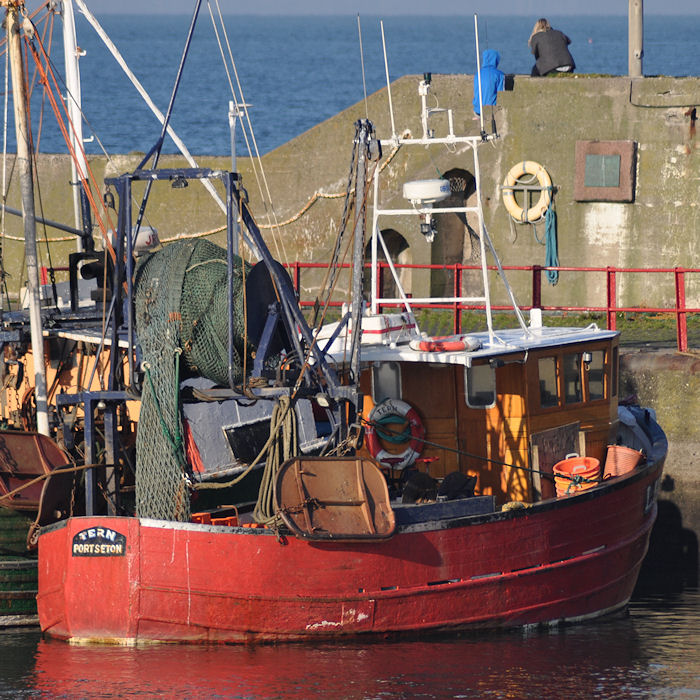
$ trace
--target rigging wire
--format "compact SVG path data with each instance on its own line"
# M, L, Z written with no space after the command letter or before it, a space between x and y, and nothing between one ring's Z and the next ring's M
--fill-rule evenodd
M49 39L48 46L48 51L50 55L53 36L53 28L55 16L54 13L49 13L44 17L39 19L34 25L36 30L37 23L42 22L44 23L43 31L41 41L46 44L45 39L48 32ZM42 93L40 112L37 131L36 150L38 152L40 148L40 142L43 131L43 126L45 103L46 98L45 93ZM30 89L30 96L33 92L37 77L37 71L35 70ZM30 101L28 98L28 108Z
M376 161L372 164L372 170L365 178L365 188L362 194L362 200L358 203L356 187L352 187L348 196L355 195L355 200L353 206L355 214L353 221L353 229L346 246L339 267L343 266L348 253L354 241L355 232L360 219L364 214L369 193L377 171L377 164ZM314 348L318 342L318 332L313 337L311 345L306 350L306 354L299 378L293 390L293 396L295 396L300 386L304 373L309 367L312 353ZM323 325L327 311L330 307L332 296L339 277L336 276L332 287L328 289L324 308L317 325L318 330ZM357 183L357 168L350 174L355 176L355 180ZM369 167L369 162L365 159L366 174ZM347 344L347 332L345 338ZM343 351L346 352L347 348Z
M81 12L94 29L113 57L149 108L162 124L165 118L161 111L155 105L143 86L138 80L126 63L123 57L97 20L88 8L83 0L74 0ZM167 132L173 140L191 167L199 167L183 142L170 125L168 125ZM225 212L226 206L209 179L201 179L201 184L206 189L222 211ZM100 147L104 150L104 147L100 143Z
M46 244L47 267L50 280L54 306L58 307L58 297L56 285L55 272L53 265L50 246L48 242L40 183L38 176L37 155L42 132L46 94L46 89L42 94L38 129L37 127L38 136L35 143L33 131L30 129L28 136L29 137L30 155L33 165L34 180L36 191L35 199L37 203L44 232L44 240ZM54 14L48 14L39 20L44 22L42 38L37 40L42 43L49 32L49 52L52 41ZM35 64L34 74L30 83L31 87L27 94L27 100L26 109L29 123L31 123L31 97L40 72L39 67ZM29 39L24 46L26 71L29 72ZM33 25L36 38L36 25ZM28 81L28 74L24 78Z
M334 289L336 278L339 273L338 259L350 212L354 203L350 196L354 193L352 181L358 155L358 141L356 136L351 156L343 211L340 225L333 250L328 264L324 278L320 286L320 290L327 289ZM311 325L312 327L316 327L318 319L318 310L320 307L320 300L318 296L314 306L315 310ZM326 294L326 307L329 302L330 295Z
M45 91L51 105L63 137L67 145L72 158L76 159L77 155L72 145L69 137L68 126L75 133L75 128L69 116L64 121L60 106L66 115L68 111L64 100L60 92L52 63L41 42L36 40L28 44L32 52L32 56L38 68L41 72L46 87ZM102 234L104 246L114 260L116 255L108 235L108 228L113 228L108 210L103 209L107 222L105 222L100 214L101 207L97 205L91 188L85 187L86 194L91 205L98 226ZM87 167L88 173L83 173L85 181L92 181L92 185L95 191L99 192L100 188L88 162ZM86 155L82 144L78 144L82 155ZM42 64L42 58L46 63L46 70ZM58 95L58 101L54 95L54 89ZM39 51L34 47L38 44Z
M46 253L48 265L47 268L51 285L52 294L55 308L58 308L58 297L56 285L55 271L53 265L50 246L46 237L46 227L40 183L38 177L35 182L36 194L35 198L41 217L41 223L43 227L46 244ZM30 130L30 156L35 172L37 171L37 155L33 145L32 135Z
M41 47L47 66L51 66L50 72L55 84L57 93L62 94L57 84L61 81L63 88L67 88L61 79L57 81L56 76L55 66L51 60L50 54L53 41L53 33L56 10L51 4L47 2L30 15L28 19L36 18L40 11L45 10L47 11L46 15L38 17L32 25L34 28L34 37ZM46 72L39 68L39 61L33 53L31 57L36 65L31 82L27 74L28 92L28 102L27 107L28 113L30 113L31 103L31 96L38 79L39 73L43 77L38 81L46 87L43 91L38 130L38 136L33 144L34 159L39 149L39 145L43 128L43 124L44 106L47 94L50 92L50 85ZM4 143L3 166L5 169L5 165L7 154L6 150L7 136L7 106L6 104L4 118L4 126L5 130ZM74 236L49 239L45 232L45 237L36 241L50 243L74 240ZM10 185L6 180L6 172L4 169L3 174L3 202L6 203ZM28 47L30 40L26 36L25 49L26 69L28 73L29 60ZM23 237L15 236L10 236L5 233L4 237L11 240L24 241ZM41 38L38 39L37 26L42 23L44 24ZM111 159L98 138L97 140L107 158L111 163ZM0 46L6 45L6 38L0 41ZM99 191L99 189L93 175L93 184ZM96 207L92 206L96 214L99 218L99 213ZM73 96L66 90L69 99L73 99ZM62 105L67 114L67 108L62 101ZM71 157L76 158L75 153L71 152ZM6 88L6 101L9 90ZM6 55L6 49L3 49L2 53ZM46 222L44 222L44 230L46 230ZM48 33L48 43L45 39ZM61 119L56 113L57 119ZM71 126L75 133L75 127ZM55 107L53 112L57 113ZM5 212L3 210L3 221ZM67 136L63 133L64 138Z
M339 199L345 197L345 192L327 193L316 191L307 201L300 210L283 221L277 223L277 228L288 226L301 219L312 206L322 199ZM225 230L226 225L190 234L179 234L168 237L159 237L162 243L171 242L175 240L182 240L212 236ZM383 172L399 151L402 145L396 144L390 154L384 158L382 163L379 167L379 172ZM64 236L47 239L52 243L64 242L74 240L74 236ZM257 223L258 228L262 230L273 229L274 225ZM20 241L24 239L7 234L5 238L15 241ZM115 162L103 148L103 152L109 163ZM410 130L406 130L401 138L411 138ZM89 121L83 116L85 123L90 126ZM95 138L99 143L99 139L95 134Z
M251 164L261 198L272 232L278 259L289 262L284 245L284 240L279 229L276 212L272 203L271 193L256 140L242 86L221 11L219 0L213 0L216 6L218 20L226 47L227 56L224 50L211 6L212 0L207 0L207 5L232 95L235 103L245 116L245 123L241 117L240 121L246 146L251 157ZM229 61L235 80L239 98L236 93L229 69Z
M109 165L114 165L114 160L108 151L85 113L75 97L70 91L61 73L52 59L50 49L43 51L47 66L51 67L51 76L54 82L56 93L60 95L66 94L66 100L70 102L77 107L82 120L89 129L101 152L106 158ZM84 148L81 142L80 149L88 169L89 177L82 173L86 181L91 179L93 186L98 193L101 189L94 175L91 171ZM69 115L68 107L61 98L62 106L74 135L76 135L76 130ZM74 237L60 237L47 240L51 242L62 242L74 240ZM76 155L71 149L70 142L66 141L72 159L76 159ZM109 228L115 228L108 214L108 222ZM100 211L93 205L93 211L97 217ZM132 202L136 202L135 195L132 195ZM169 130L170 135L178 142ZM188 157L188 153L184 152L184 156ZM48 79L44 82L48 86ZM147 215L145 219L149 224ZM65 134L61 134L66 139Z
M30 52L36 68L36 72L41 74L41 82L45 87L44 94L48 99L72 158L76 160L76 154L68 135L68 130L64 122L59 105L53 93L54 88L58 94L60 105L66 114L69 125L75 137L75 127L71 120L65 103L61 94L51 60L41 40L35 35L31 41L25 34L25 48ZM116 256L109 240L106 227L90 187L85 187L86 194L103 236L105 250L109 250L114 260ZM85 157L88 173L81 173L86 181L92 180L93 187L99 191L94 174ZM92 386L92 380L99 367L99 354L97 352L88 386ZM103 315L103 338L106 331L107 316ZM105 210L105 214L109 225L112 227L109 211ZM104 387L102 372L99 374L100 387ZM36 163L35 150L32 143L32 157ZM55 281L53 275L53 265L51 265L52 283ZM47 237L47 246L50 260L50 250ZM114 296L110 310L110 317L113 308ZM46 64L46 70L42 63L42 57ZM54 290L54 300L56 303L56 295ZM113 351L110 346L107 352ZM78 146L83 149L82 143ZM84 149L81 154L85 156ZM51 83L53 79L53 90Z
M157 168L161 154L164 141L172 114L176 98L195 28L201 5L201 0L196 0L193 14L178 68L160 135L156 143L150 150L138 166L139 169L143 168L152 156L151 167L152 171ZM152 187L153 181L149 179L145 185L140 205L138 209L134 233L128 232L134 239L140 229Z
M387 92L389 100L389 108L392 132L392 138L395 142L397 138L394 116L393 105L391 94L391 86L389 74L388 61L385 37L383 20L380 20L380 26L382 41L387 88Z
M464 450L465 449L455 448L422 438L417 440L424 445L432 447L461 456L500 466L535 474L536 473L552 481L555 479L553 474L542 470L515 464L491 458ZM367 427L372 427L387 433L391 436L398 438L402 437L403 433L389 428L387 424L380 425L375 421L371 421L361 417L362 424ZM569 475L562 473L560 476L573 482L598 482L598 479L591 479L574 475Z
M2 172L2 204L6 205L9 185L7 179L7 141L8 119L9 93L9 52L5 51L4 89L3 112L4 117L3 126L3 149ZM0 293L0 320L4 311L4 299L7 298L8 306L8 310L11 310L4 263L6 225L6 212L3 206L0 216L0 283L2 290Z

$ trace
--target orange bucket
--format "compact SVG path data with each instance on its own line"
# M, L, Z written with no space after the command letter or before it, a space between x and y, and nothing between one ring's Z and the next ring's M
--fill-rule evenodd
M608 445L604 469L604 479L623 475L633 470L643 458L642 452L620 445Z
M577 492L596 487L600 478L600 463L598 459L587 457L580 457L576 455L569 455L567 458L555 464L553 470L557 497L572 495ZM581 477L587 480L577 483L570 477Z

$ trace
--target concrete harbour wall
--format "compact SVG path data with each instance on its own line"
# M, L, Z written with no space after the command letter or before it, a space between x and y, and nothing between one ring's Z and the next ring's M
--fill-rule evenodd
M695 133L696 107L700 102L700 78L631 78L576 75L544 79L515 76L510 90L499 94L499 104L493 112L500 139L479 149L486 225L504 264L545 264L544 226L513 225L504 206L499 188L511 167L527 159L544 165L555 187L559 259L561 266L674 267L700 266L700 203L700 142ZM364 103L351 107L262 157L269 192L260 193L250 159L239 158L238 164L256 216L269 237L271 249L283 259L316 262L327 261L341 216L356 118L365 117ZM632 202L576 201L574 194L577 167L576 144L581 141L631 142L634 146ZM408 150L385 145L381 166L389 189L383 197L383 205L407 206L400 193L403 181L449 175L456 182L467 182L467 189L453 196L473 200L468 181L474 170L470 149L434 147L408 159ZM437 240L431 245L420 235L417 216L391 221L402 262L443 264L478 262L478 248L474 226L439 215ZM204 189L194 185L175 208L155 187L148 218L164 238L208 232L224 222L210 206ZM69 192L70 171L66 155L40 156L37 167L43 217L72 223L72 199ZM479 123L471 118L472 78L466 75L434 75L429 104L454 109L455 133L479 133ZM542 304L601 305L605 302L605 275L564 272L556 286L544 285ZM672 275L653 277L636 273L622 276L618 282L619 305L660 306L673 301L674 285ZM391 86L397 134L421 135L417 76L405 76ZM367 110L381 139L391 138L387 93L384 89L368 97ZM20 283L21 243L10 236L21 236L21 221L10 218L6 225L5 266ZM95 156L89 159L97 181L136 166L142 154L114 156L111 161ZM519 299L529 303L530 277L525 273L510 274ZM688 276L687 305L700 307L700 281ZM408 285L414 296L425 291L432 280L414 271ZM229 157L198 157L200 165L230 168ZM431 126L439 136L447 132L446 114L432 116ZM314 292L320 277L305 272L302 282L308 293ZM20 208L16 177L10 188L8 205ZM72 243L52 245L52 258L59 261ZM163 158L163 168L184 163L179 157ZM491 285L497 302L503 295L499 284ZM47 230L49 239L58 237L55 231Z
M621 372L620 397L636 395L641 405L653 408L669 439L669 450L659 496L659 515L650 547L650 556L648 562L657 574L684 579L691 585L697 585L698 573L698 541L700 537L700 481L698 477L700 456L700 355L651 351L643 352L627 352L621 354Z

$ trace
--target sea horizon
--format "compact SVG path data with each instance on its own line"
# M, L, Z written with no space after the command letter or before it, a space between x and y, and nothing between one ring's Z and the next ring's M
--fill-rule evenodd
M360 16L364 70L363 77L357 15L287 16L274 18L255 14L227 14L223 20L246 102L252 105L249 110L260 153L268 152L363 99L365 87L368 95L386 86L386 79L379 17ZM158 139L160 126L82 15L76 15L78 43L87 53L80 61L86 137L92 132L100 139L86 145L88 153L112 153L147 152ZM172 116L172 126L194 155L224 155L231 154L227 107L231 96L208 14L201 11ZM474 74L476 64L473 14L441 16L389 15L383 21L390 80L409 74ZM162 112L166 111L191 18L188 14L123 15L101 13L98 19ZM627 15L608 17L603 24L597 17L549 15L550 22L569 36L578 74L623 75L627 74ZM697 40L700 30L699 16L653 15L645 18L644 75L698 76ZM527 43L534 19L527 15L479 15L479 47L499 50L503 72L528 76L533 62ZM44 125L40 150L50 153L68 152L59 132ZM178 152L174 143L167 137L162 152ZM62 70L63 60L60 54L53 61ZM33 116L38 123L39 108L33 109ZM11 130L8 148L13 150Z

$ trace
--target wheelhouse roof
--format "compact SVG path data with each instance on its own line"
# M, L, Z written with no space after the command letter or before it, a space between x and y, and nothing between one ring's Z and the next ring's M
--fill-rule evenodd
M361 356L363 362L393 361L461 365L468 367L477 362L519 353L551 349L574 345L585 346L600 341L611 340L619 335L618 331L600 329L593 324L585 328L563 327L539 327L529 328L527 333L519 328L500 330L495 333L495 342L489 343L489 335L487 331L461 334L480 341L480 346L476 350L444 351L430 351L414 350L405 342L394 344L362 344ZM343 363L343 352L334 352L331 357L337 362Z

